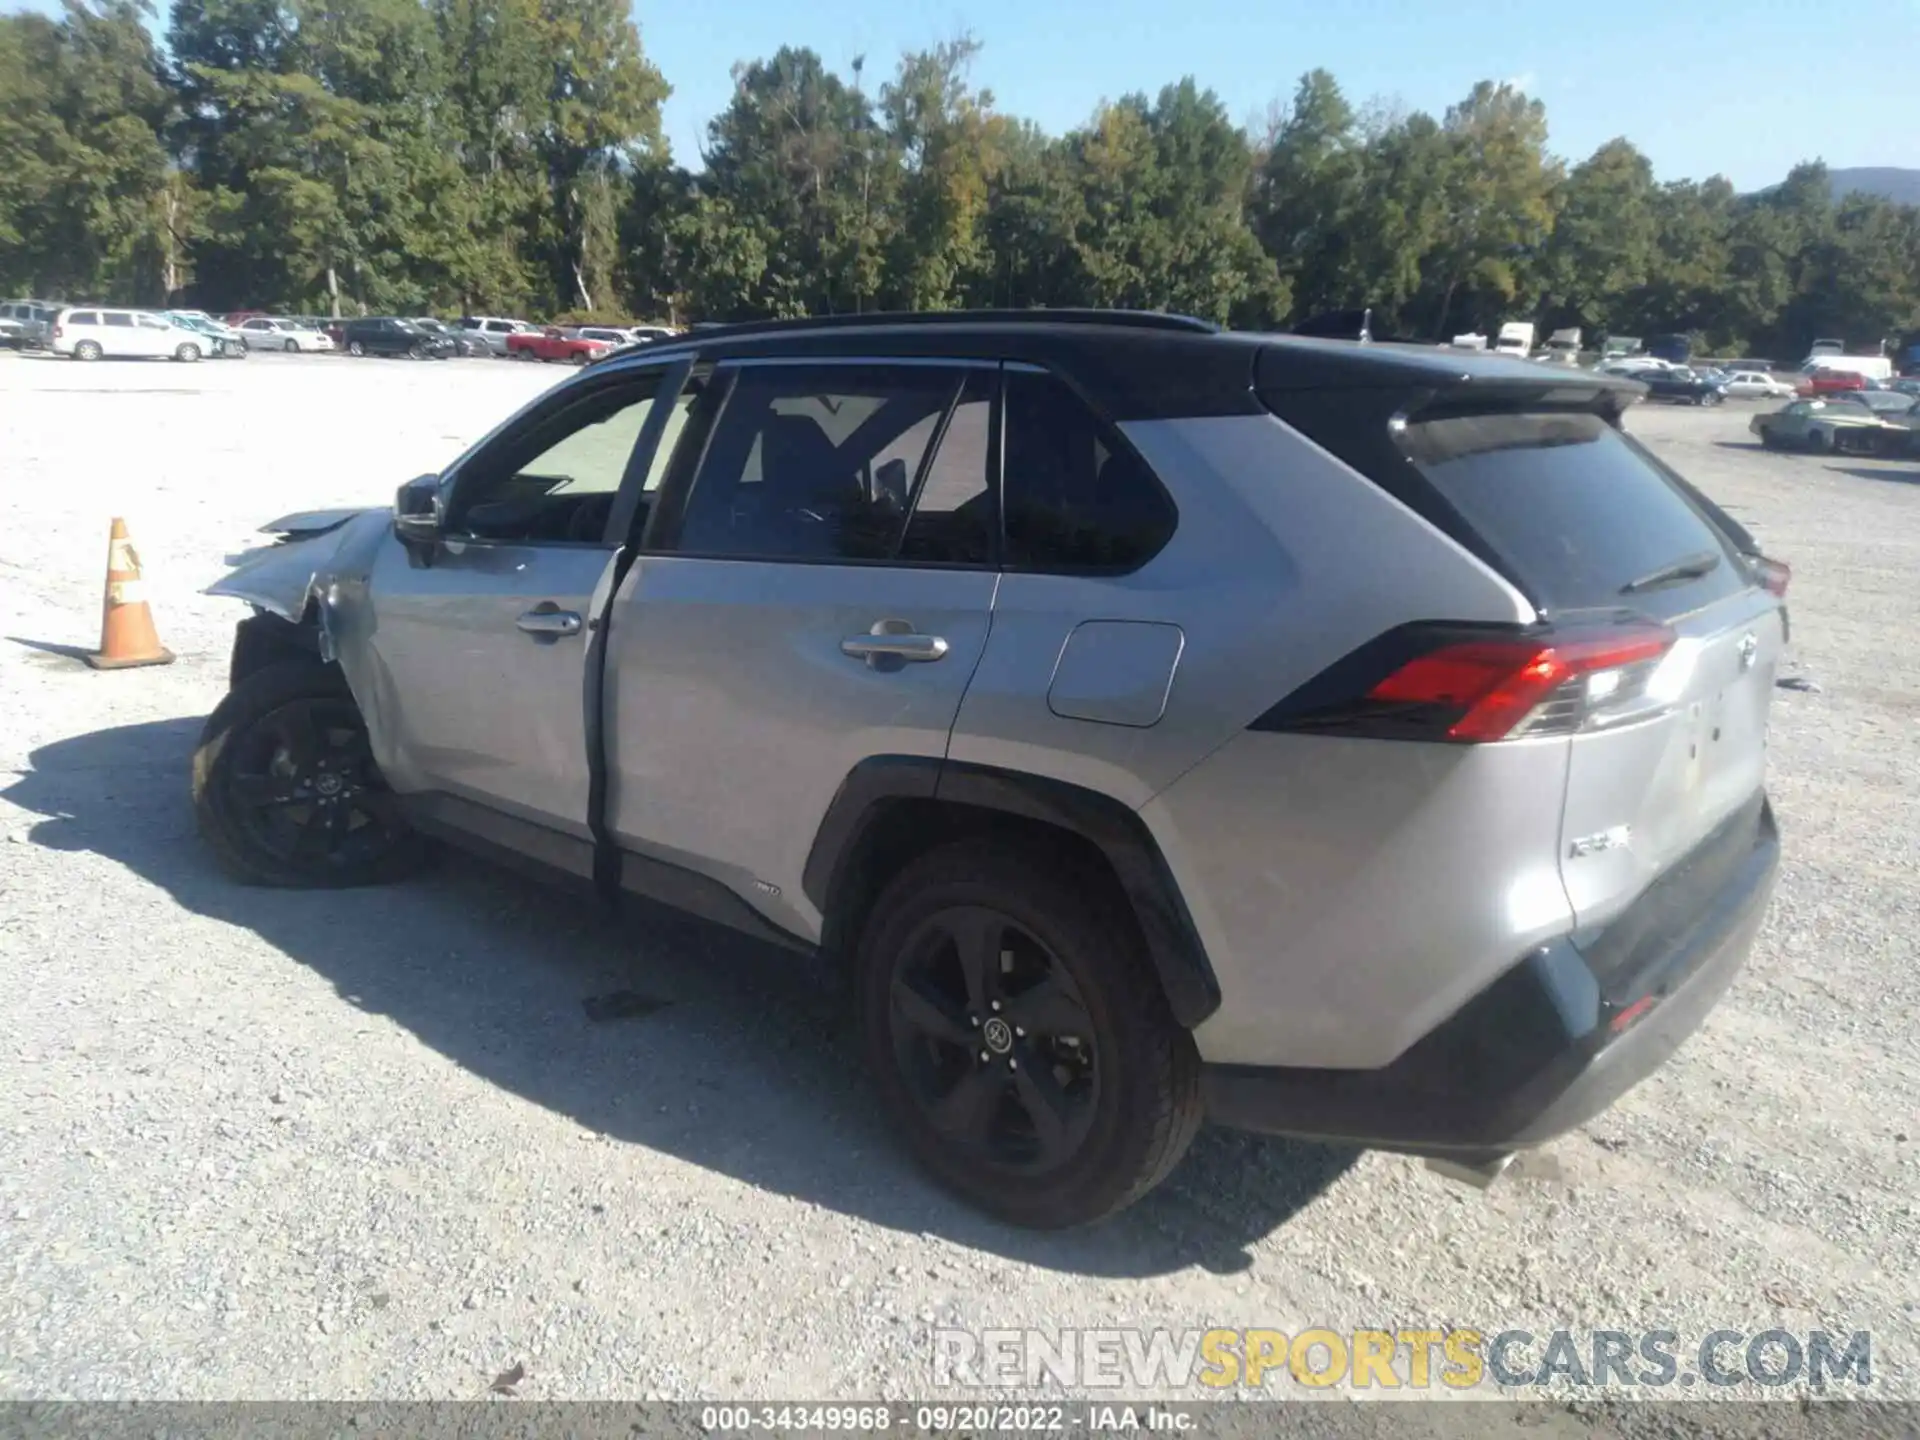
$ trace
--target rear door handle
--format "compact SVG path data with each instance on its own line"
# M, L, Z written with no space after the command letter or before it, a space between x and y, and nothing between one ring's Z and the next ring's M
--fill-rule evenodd
M560 610L549 602L518 617L516 624L522 631L539 636L569 636L579 633L583 626L582 616L575 612Z
M909 622L898 620L882 620L875 623L867 635L850 637L841 642L841 651L850 657L863 659L873 668L895 668L905 662L924 663L938 661L946 656L950 648L944 637L921 634L913 630Z

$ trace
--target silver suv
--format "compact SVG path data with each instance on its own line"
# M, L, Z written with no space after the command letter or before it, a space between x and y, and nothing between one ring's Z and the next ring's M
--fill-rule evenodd
M211 589L252 603L192 772L205 837L239 877L277 885L351 885L404 875L434 836L534 859L612 894L630 889L843 965L880 1097L918 1158L944 1183L998 1216L1037 1227L1087 1222L1132 1201L1170 1172L1201 1121L1423 1155L1471 1178L1593 1116L1670 1055L1726 988L1760 924L1778 854L1762 773L1786 568L1620 428L1639 386L1495 356L1230 332L1171 316L1053 312L858 317L709 329L594 368L536 399L440 474L403 485L392 510L294 515L265 528L281 538Z

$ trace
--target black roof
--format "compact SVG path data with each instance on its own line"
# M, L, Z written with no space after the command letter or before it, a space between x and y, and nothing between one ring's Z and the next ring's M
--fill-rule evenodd
M693 354L704 360L884 356L994 360L1031 363L1054 370L1083 390L1115 420L1270 413L1258 392L1368 388L1431 392L1523 391L1623 404L1642 390L1630 382L1493 353L1224 330L1200 319L1149 312L1040 309L866 314L717 326L693 331L610 357L609 369Z

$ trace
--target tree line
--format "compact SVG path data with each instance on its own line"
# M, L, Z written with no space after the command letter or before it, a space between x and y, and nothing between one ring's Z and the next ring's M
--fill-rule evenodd
M1816 336L1867 343L1920 326L1920 208L1857 194L1836 202L1823 164L1801 164L1776 188L1743 196L1725 179L1663 181L1625 138L1571 164L1549 152L1545 106L1510 86L1483 82L1441 115L1351 102L1326 70L1311 70L1262 125L1242 126L1193 78L1102 104L1084 125L1058 137L1003 111L969 78L977 44L965 38L902 56L884 79L835 74L813 50L790 47L734 67L734 91L691 166L670 155L659 122L669 83L647 58L627 0L174 0L159 47L145 0L66 0L63 16L0 15L0 291L34 296L330 313L442 311L716 321L899 308L1118 306L1179 310L1246 328L1280 328L1330 310L1372 307L1376 330L1431 340L1520 318L1602 334L1693 333L1714 350L1797 357Z

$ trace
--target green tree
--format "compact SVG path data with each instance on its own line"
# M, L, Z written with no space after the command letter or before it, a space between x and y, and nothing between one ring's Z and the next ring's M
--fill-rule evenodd
M533 148L545 170L548 202L540 238L555 292L583 310L594 310L597 296L608 302L618 261L617 217L620 206L616 191L624 179L624 166L665 152L658 111L670 90L658 69L645 59L628 0L537 0L536 23L537 53L545 79L544 103L532 117Z
M986 224L994 182L1009 163L1010 122L993 112L992 94L971 88L966 73L980 46L969 36L902 57L896 77L881 91L880 106L890 144L901 161L896 217L885 262L889 276L885 298L890 306L912 309L946 309L961 303L968 288L991 271Z
M360 306L414 308L444 293L456 243L442 198L457 175L433 131L431 102L441 74L436 34L416 0L179 0L170 35L188 115L178 137L207 197L195 258L202 297L216 303L326 304L339 314L343 292Z
M1649 160L1625 139L1612 139L1590 157L1573 168L1558 191L1552 229L1542 266L1543 306L1551 324L1601 329L1611 324L1619 299L1648 284L1656 263L1659 228L1656 206L1657 189Z
M1552 196L1559 179L1559 165L1547 156L1545 106L1508 85L1482 81L1461 103L1449 108L1440 128L1446 143L1432 179L1446 222L1436 245L1425 259L1422 301L1431 318L1431 334L1443 338L1456 315L1455 300L1464 293L1489 321L1516 305L1532 308L1526 292L1529 268L1546 242L1553 219Z
M165 275L156 260L169 180L168 158L160 136L173 104L144 21L146 10L134 0L66 0L58 23L36 15L0 16L0 182L0 268L12 288L54 297L85 294L128 302L163 303Z
M812 50L783 48L769 59L735 67L735 92L729 106L711 123L701 192L710 202L697 229L711 236L711 222L724 215L753 233L752 250L764 251L766 263L740 304L757 313L776 315L847 312L871 308L880 290L879 260L890 237L899 171L889 140L860 91L831 73ZM731 265L740 255L731 245L689 253L728 255Z
M1361 306L1377 299L1354 239L1364 228L1369 195L1369 153L1356 116L1331 73L1317 69L1301 77L1290 106L1268 140L1253 178L1250 211L1251 226L1291 289L1294 308L1303 313Z

